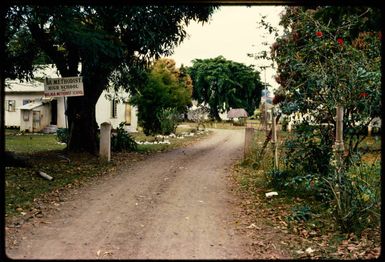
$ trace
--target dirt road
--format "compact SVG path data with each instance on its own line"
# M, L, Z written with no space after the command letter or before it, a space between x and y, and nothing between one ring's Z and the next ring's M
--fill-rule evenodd
M238 232L234 217L237 210L234 197L228 190L226 183L229 168L234 161L242 157L244 137L244 130L215 130L212 136L188 147L154 155L128 168L122 167L116 176L105 182L83 188L72 200L61 203L60 212L41 223L26 230L17 248L7 250L7 255L12 258L58 259L67 258L82 258L129 259L140 258L173 259L248 258L244 236Z

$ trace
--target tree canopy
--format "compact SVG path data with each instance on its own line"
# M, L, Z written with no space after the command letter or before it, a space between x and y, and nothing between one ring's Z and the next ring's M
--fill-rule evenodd
M67 114L69 123L70 135L68 149L74 151L87 151L93 153L97 153L97 124L95 118L95 105L103 90L112 83L118 88L123 87L135 94L138 90L137 83L141 83L143 74L139 74L154 58L158 58L162 55L170 55L176 45L180 44L186 36L185 26L192 20L203 22L207 22L215 7L208 5L204 6L162 5L158 6L150 5L128 6L13 6L9 8L6 17L7 24L6 35L7 44L6 59L10 66L7 70L7 77L32 77L32 62L40 52L44 53L56 66L62 77L83 75L84 97L69 97ZM78 68L81 63L81 72Z
M228 60L221 56L218 57L209 59L195 59L192 66L187 69L193 81L193 98L200 103L205 103L209 105L210 109L210 116L215 119L220 120L219 113L231 108L244 108L250 116L259 105L263 85L260 80L260 74L251 66L247 66L241 63Z
M191 78L182 70L176 68L174 60L162 58L156 61L151 68L147 75L147 80L143 88L134 95L131 100L131 103L138 106L138 117L139 123L143 128L145 134L169 133L174 130L162 130L162 122L170 121L177 123L171 119L163 119L164 117L169 118L175 118L179 115L185 113L191 104L192 87L191 82Z

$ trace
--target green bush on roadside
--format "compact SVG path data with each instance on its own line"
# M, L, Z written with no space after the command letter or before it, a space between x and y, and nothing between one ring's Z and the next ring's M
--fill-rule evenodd
M175 133L179 122L179 115L178 111L174 108L168 108L164 109L161 109L156 115L157 118L160 124L160 131L162 135L168 135L172 133Z
M58 128L56 134L58 141L62 143L66 143L67 145L68 141L68 137L69 135L68 128Z
M124 122L121 122L116 130L116 134L112 134L111 139L111 150L115 152L125 151L125 150L129 151L133 151L137 149L137 144L132 136L125 130L124 129Z
M331 193L330 194L334 196L330 202L330 210L338 224L344 232L360 232L367 227L378 225L380 221L381 199L381 190L380 183L381 177L380 164L379 160L373 164L359 163L354 164L347 170L339 173L336 169L327 179Z

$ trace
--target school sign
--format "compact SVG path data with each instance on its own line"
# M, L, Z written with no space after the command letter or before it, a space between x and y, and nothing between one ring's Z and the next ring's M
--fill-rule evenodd
M45 97L49 97L76 96L83 96L84 94L83 86L82 77L63 77L61 78L46 78L44 82L44 93Z

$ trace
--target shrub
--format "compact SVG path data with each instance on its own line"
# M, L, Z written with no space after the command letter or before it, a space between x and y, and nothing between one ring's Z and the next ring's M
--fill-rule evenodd
M57 139L58 141L62 143L66 143L67 145L69 133L68 128L58 128L56 133Z
M380 207L381 203L380 196L381 192L380 183L381 176L380 169L380 163L376 162L375 164L371 165L360 163L352 164L348 170L341 170L335 169L326 180L332 195L334 196L330 203L331 208L331 212L334 216L336 221L344 232L358 232L371 225L378 225L380 218Z
M168 135L172 133L175 133L179 120L179 115L176 109L172 108L168 108L164 109L161 109L156 115L158 120L160 124L160 133L163 135Z
M111 138L111 150L115 152L126 151L124 150L132 151L137 149L137 144L132 136L125 130L124 129L124 122L122 122L116 130L116 134L112 135Z

